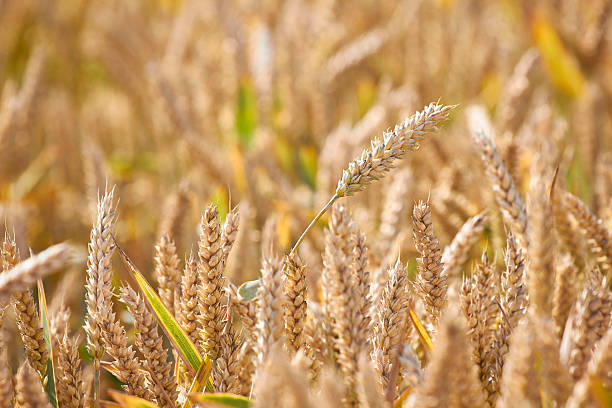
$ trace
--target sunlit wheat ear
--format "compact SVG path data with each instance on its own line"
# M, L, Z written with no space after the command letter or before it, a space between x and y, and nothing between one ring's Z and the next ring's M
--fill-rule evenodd
M0 303L7 301L12 294L16 292L25 290L35 285L37 280L42 278L66 266L69 262L73 254L72 248L68 245L63 243L54 245L18 264L15 267L0 274Z
M335 192L336 196L341 197L349 196L364 189L370 183L384 177L388 171L396 165L396 160L400 159L409 151L413 151L419 148L419 142L423 140L426 133L436 130L436 125L447 118L450 111L455 106L447 106L436 103L432 103L400 124L396 125L394 129L383 133L382 139L373 139L370 149L363 150L361 157L352 161L342 175L339 181Z
M283 269L282 260L276 255L271 255L271 258L264 258L261 271L262 276L260 285L257 296L256 326L257 339L257 343L255 347L257 354L256 367L258 371L266 358L272 347L277 345L281 340L284 332L283 315L283 305L285 301L283 290Z
M563 251L571 254L572 260L578 271L585 271L585 261L580 240L581 238L578 232L579 227L578 223L567 209L564 203L564 193L559 186L559 180L555 179L551 188L551 203L554 228L557 233L558 244Z
M134 327L137 329L135 345L144 357L143 366L149 373L153 382L151 389L161 407L173 407L178 398L177 388L175 378L172 369L172 364L168 359L169 352L163 346L163 338L159 332L156 318L147 307L144 300L131 287L127 286L122 288L120 296L123 303L125 303L130 313L134 319Z
M237 207L228 212L225 222L222 228L222 247L223 253L224 263L226 262L230 252L237 238L238 234L238 230L240 222L240 217L239 208Z
M584 373L592 354L594 345L604 336L610 325L612 306L612 296L607 286L607 281L598 270L592 270L586 284L579 297L575 307L572 327L570 332L571 344L569 355L565 356L572 376L577 381Z
M307 233L321 216L330 208L337 199L350 196L364 189L369 184L384 177L407 152L417 150L425 135L436 130L438 124L448 118L449 113L455 106L442 105L438 103L431 103L421 111L406 119L400 124L396 125L394 129L384 132L382 138L372 139L370 148L364 150L360 156L349 163L348 168L344 170L336 188L334 195L315 217L299 238L290 252L295 252Z
M71 338L66 324L58 345L58 350L56 372L56 382L58 401L62 408L80 408L84 406L85 398L84 384L82 378L82 369L78 349L78 338Z
M569 193L563 191L562 197L564 208L572 214L578 222L578 225L589 240L589 244L592 252L595 256L598 265L604 275L608 274L612 267L612 235L603 222L594 215L581 200Z
M421 256L417 259L419 270L415 285L418 293L422 299L429 314L432 323L436 326L447 301L448 278L443 269L441 258L441 253L438 240L435 234L432 220L431 211L428 204L423 202L419 202L414 206L412 218L415 246Z
M256 335L255 325L256 326L257 301L245 302L241 301L238 294L238 288L229 281L226 291L228 292L229 301L233 310L238 314L247 331L248 335L254 338Z
M324 258L324 272L328 278L329 287L327 293L325 311L331 319L334 338L334 347L337 351L338 363L344 376L345 383L350 393L355 394L355 375L357 371L358 357L365 347L367 340L368 324L367 315L362 314L370 308L364 301L369 289L363 279L363 267L359 267L359 276L355 271L355 264L362 265L361 253L365 250L363 243L357 248L357 240L364 238L358 236L356 225L351 219L347 209L343 205L333 208L329 231L326 232L326 242Z
M481 213L467 220L456 234L451 243L444 250L441 261L443 265L444 274L449 277L457 276L460 272L462 266L467 259L471 248L478 240L482 234L487 223L488 219L485 213Z
M177 291L180 284L179 259L174 241L168 234L163 234L154 248L155 253L154 260L154 274L157 280L159 289L159 295L165 305L172 314L175 314L175 300L174 296Z
M220 356L215 363L212 373L214 381L214 387L216 392L222 392L239 394L242 390L241 378L240 377L243 366L241 351L244 342L243 342L241 334L236 331L229 322L221 338L221 351Z
M178 304L178 308L176 312L178 321L185 332L193 343L197 344L199 337L197 317L198 313L198 298L197 300L198 277L197 262L192 252L185 262L184 272L181 281L180 299Z
M408 327L408 310L410 299L408 291L408 278L406 270L398 258L394 266L390 267L388 281L377 306L377 312L374 322L373 341L373 354L376 364L376 368L383 388L387 387L394 357L394 353L401 353L400 347L405 338Z
M606 389L612 389L612 378L610 374L612 371L612 327L610 327L605 335L596 345L592 356L585 373L579 381L575 385L566 406L569 408L577 408L582 407L597 406L599 398L597 392L599 383Z
M26 360L21 366L18 371L15 378L15 401L20 408L50 408L52 407L35 370L34 370Z
M223 280L223 240L222 233L218 218L218 210L213 204L206 209L201 221L201 232L198 245L200 285L198 289L198 299L199 309L198 320L200 327L200 334L204 352L214 359L218 357L220 349L220 339L224 324L223 323L224 310L222 303L223 289L224 285Z
M14 390L13 377L11 368L9 365L8 351L2 333L0 333L0 401L4 401L9 407L13 406ZM1 324L0 329L2 329Z
M495 145L490 136L486 134L480 129L477 129L471 133L473 141L485 167L486 173L492 186L498 206L500 207L504 221L509 227L517 239L520 245L525 251L528 246L529 242L527 227L527 215L525 206L523 201L519 194L514 182L497 150Z
M304 329L306 324L307 306L306 302L307 294L305 267L294 255L285 258L284 262L285 266L285 280L284 291L286 298L284 314L285 318L285 329L287 337L287 345L289 349L296 352L305 346L305 338Z
M86 291L87 315L85 321L84 328L87 335L87 350L97 360L102 359L105 349L100 326L103 320L111 320L107 314L112 309L112 280L111 261L114 248L112 235L116 221L116 208L114 202L114 188L98 198L97 215L90 234L89 251L87 266Z
M470 351L471 347L466 328L465 322L454 304L449 307L446 315L441 320L436 345L424 373L423 381L416 391L417 407L487 407L478 379L477 368L472 359Z
M44 339L44 335L37 308L32 292L29 290L15 292L11 298L17 323L19 333L24 345L27 357L31 366L37 371L41 379L46 376L48 353ZM20 255L15 242L12 238L7 235L4 240L1 251L2 263L5 270L15 267L20 261Z

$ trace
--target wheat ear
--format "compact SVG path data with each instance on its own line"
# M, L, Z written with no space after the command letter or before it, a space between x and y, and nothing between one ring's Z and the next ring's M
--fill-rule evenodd
M20 408L51 408L51 404L47 395L44 390L42 385L35 370L34 370L26 360L21 366L18 371L15 378L15 401Z
M421 201L414 206L412 219L415 245L417 250L421 255L417 260L419 268L419 272L416 279L415 287L418 293L423 300L426 309L434 326L436 326L447 301L448 278L443 269L441 258L441 253L438 240L434 233L431 211L428 204Z
M16 292L12 295L12 301L19 333L24 345L27 357L31 366L37 371L40 378L43 379L46 375L48 356L44 335L37 308L32 292L28 290ZM1 253L3 264L6 269L14 267L20 262L20 256L15 241L7 235L3 243Z
M134 319L134 326L137 331L135 345L144 357L143 365L149 373L153 381L152 391L161 407L174 407L178 398L177 384L172 369L172 364L168 359L169 352L163 347L163 337L159 334L157 320L147 307L143 299L131 287L127 286L122 288L121 293L121 299Z
M286 298L284 313L285 319L285 330L287 337L287 347L295 353L305 346L305 339L304 330L306 322L307 306L306 302L307 294L305 267L296 257L296 254L285 258L284 262L285 268L285 280L284 291Z
M179 300L175 300L175 292L177 292L180 284L179 260L177 253L176 246L172 238L168 234L163 234L155 247L154 268L154 274L157 279L159 290L159 295L165 305L172 314L175 315L175 303Z
M420 147L419 142L424 139L425 134L435 131L438 124L448 118L449 113L455 106L442 105L438 103L430 103L421 111L406 119L391 130L384 132L381 139L377 138L371 141L370 149L365 149L360 156L349 163L348 168L344 170L338 183L334 194L327 204L323 207L300 236L291 250L291 255L295 252L305 237L307 233L321 216L330 208L337 199L350 196L362 190L369 184L384 177L388 171L395 167L396 161L402 158L407 152L416 150Z
M84 384L82 380L82 369L78 349L78 339L70 338L68 330L68 326L64 325L63 336L58 340L57 371L57 377L56 381L58 401L62 408L80 408L84 406L85 400Z
M221 334L223 330L223 318L224 312L222 303L223 289L223 274L224 259L222 234L218 218L218 210L213 204L206 209L201 221L201 233L198 245L200 283L198 291L198 298L199 310L198 319L200 326L200 335L204 351L214 360L219 356Z
M0 275L0 303L4 301L11 295L16 292L25 290L33 286L37 280L67 265L72 255L72 248L68 245L64 243L54 245L18 264L13 268L1 274Z
M525 205L516 188L513 180L496 148L494 143L489 136L481 130L472 132L472 138L484 164L486 172L495 194L496 200L501 210L504 222L509 225L511 230L516 237L522 248L526 250L529 243L527 227L527 215Z
M574 304L575 304L577 295L576 290L576 280L578 276L578 269L572 261L572 257L567 254L556 261L555 282L552 302L553 306L552 314L555 324L555 332L560 340L563 335L569 315Z
M588 238L591 249L602 272L606 275L612 269L612 237L610 231L606 228L604 223L594 215L580 199L569 193L565 192L563 196L564 207L571 212L578 222L579 226Z
M480 213L465 222L452 240L451 244L446 247L443 253L441 260L444 272L447 277L453 277L458 275L462 266L466 261L468 257L470 248L478 241L484 229L488 219L485 213Z
M221 338L221 353L213 368L212 376L214 380L215 392L238 393L242 392L242 386L240 377L243 366L242 358L241 354L243 342L240 334L233 327L229 321Z
M181 282L180 300L177 311L177 318L182 328L194 344L198 343L199 337L197 317L198 311L197 286L198 278L197 263L193 254L191 252L189 257L185 262L185 267Z
M399 258L389 271L389 279L384 289L377 308L373 336L373 356L383 389L387 387L395 352L401 352L400 347L404 334L408 327L408 310L410 299L408 291L408 276Z

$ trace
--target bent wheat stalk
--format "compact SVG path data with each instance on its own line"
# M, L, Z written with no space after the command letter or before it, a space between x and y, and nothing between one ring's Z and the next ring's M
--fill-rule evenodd
M437 102L432 102L421 111L406 119L392 130L384 131L382 138L372 139L370 148L363 151L361 156L353 160L343 172L334 194L327 203L314 218L301 235L289 253L291 257L297 250L308 232L333 204L339 198L351 196L356 193L365 189L368 184L381 179L396 165L396 161L402 158L407 152L416 150L420 147L419 142L423 140L426 133L437 130L437 124L446 119L451 111L456 105L443 105Z

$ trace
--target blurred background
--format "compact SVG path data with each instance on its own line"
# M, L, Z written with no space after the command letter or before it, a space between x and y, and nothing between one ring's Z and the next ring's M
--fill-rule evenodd
M114 184L119 198L118 241L146 275L152 272L154 243L164 231L173 233L182 259L196 244L199 220L209 201L218 204L222 218L230 206L241 206L240 234L226 274L235 284L258 276L262 235L273 234L281 249L289 248L334 190L342 169L375 137L432 101L459 105L441 133L426 138L419 153L410 154L390 176L347 202L369 242L371 268L382 265L390 254L414 259L409 214L415 200L430 200L441 245L447 244L465 220L488 207L494 217L492 194L466 128L465 107L481 104L499 148L516 180L523 186L535 151L548 150L568 189L583 198L601 218L610 220L611 169L610 99L612 91L611 3L605 0L495 1L473 0L287 0L216 0L212 1L166 0L0 0L0 228L15 232L23 255L66 239L80 248L84 260L98 192ZM66 274L49 279L50 298L76 305L83 300L84 262ZM320 269L324 219L299 250L315 278ZM488 236L495 249L504 247L494 228L504 228L497 217ZM126 273L118 260L115 267L120 277Z

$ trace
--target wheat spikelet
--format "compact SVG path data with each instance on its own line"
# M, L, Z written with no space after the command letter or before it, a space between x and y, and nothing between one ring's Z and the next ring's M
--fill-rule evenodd
M428 204L421 201L414 206L412 218L415 244L417 250L421 256L417 260L419 268L419 272L416 280L415 287L423 300L425 307L434 326L436 325L445 306L447 301L447 291L448 287L447 276L443 270L443 266L441 260L441 252L439 246L438 240L434 233L431 215L431 211Z
M112 280L111 261L114 250L113 237L113 231L116 220L116 210L113 202L114 188L98 198L97 211L97 217L90 234L89 251L87 266L86 291L87 314L84 329L87 334L87 351L98 360L102 358L105 350L100 327L101 321L110 321L110 316L101 314L111 310L112 294Z
M211 359L216 359L220 351L220 339L223 328L223 317L224 311L221 303L223 294L223 240L218 219L218 211L214 205L209 205L202 218L198 253L200 261L199 266L200 284L198 290L198 299L199 309L198 320L200 327L200 335L204 351L208 354Z
M177 314L177 319L182 328L193 343L197 344L199 337L197 322L198 305L197 292L197 284L198 278L197 263L193 254L191 252L189 257L185 263L185 267L181 282L180 300L178 305Z
M261 271L261 283L258 291L257 298L256 327L257 339L256 351L257 353L257 361L256 366L258 371L270 351L271 347L275 346L282 338L284 329L283 320L283 305L284 301L283 288L283 280L282 261L278 256L273 254L268 258L264 258Z
M156 319L147 307L143 299L131 287L127 286L122 288L120 297L123 303L125 303L130 313L134 319L134 326L137 330L136 339L136 346L144 357L143 364L149 373L153 381L153 385L152 390L157 400L162 407L174 407L177 400L178 396L175 378L172 371L172 364L168 360L168 351L163 348L163 338L159 333Z
M23 342L28 360L30 364L37 372L41 379L45 377L48 359L48 353L44 337L42 326L39 318L38 309L31 291L28 290L14 293L11 297L20 336ZM4 268L8 269L16 266L20 261L20 256L15 241L7 235L2 245L1 254Z
M551 218L549 208L548 196L543 178L539 174L532 176L528 204L528 209L531 241L528 252L530 261L528 269L528 284L531 307L544 316L551 316L552 310L552 295L551 290L554 284L553 253L554 244ZM542 158L536 156L536 162Z
M305 341L304 328L306 323L307 307L306 301L307 297L305 266L297 259L294 254L285 258L284 262L285 266L285 278L284 293L286 298L284 314L285 318L285 330L287 337L287 345L289 349L296 352L305 346Z
M65 324L63 335L58 343L57 363L56 367L57 373L56 381L58 402L62 408L80 408L84 406L85 400L84 384L82 380L82 370L78 350L78 339L70 338L68 330L68 326Z
M13 293L27 289L34 285L37 280L65 266L69 261L72 255L72 251L69 245L63 243L52 246L20 263L13 268L1 274L0 275L0 303L4 301Z
M164 304L173 315L175 314L175 300L174 296L180 284L179 259L177 255L175 243L169 235L164 233L155 247L155 253L154 262L155 266L154 271L158 284L159 290L159 295Z
M21 366L18 371L15 378L15 401L20 408L51 408L51 404L34 369L33 369L26 360Z
M370 149L364 150L360 158L354 159L343 172L334 194L339 197L349 196L364 189L368 184L385 176L388 171L395 166L395 161L402 158L407 152L418 149L419 143L427 132L435 131L437 123L446 119L453 106L446 106L436 103L432 103L419 112L407 119L392 130L383 133L382 139L373 139Z
M468 257L470 248L477 242L483 231L488 220L486 213L480 213L466 221L457 233L450 244L444 250L441 260L443 266L444 274L449 277L457 276Z
M489 136L479 129L472 133L472 138L484 164L487 175L494 191L497 203L500 208L505 223L509 225L512 232L516 237L521 247L526 250L529 243L527 227L527 215L525 205L516 188L513 180L497 150L496 146Z
M486 407L486 402L479 385L477 370L470 356L470 345L464 321L455 306L449 307L448 314L441 320L436 347L433 352L429 363L424 373L423 383L417 389L417 396L414 407Z
M571 335L571 347L568 358L568 364L572 377L577 381L584 373L590 358L594 346L603 336L607 330L610 324L612 305L612 298L607 287L606 279L601 276L599 271L593 270L588 280L586 286L582 291L577 302Z
M598 264L605 276L612 267L612 239L610 235L610 231L605 227L604 223L593 214L580 199L569 193L565 192L562 199L566 210L571 212L578 222L579 226L589 239L591 250L595 256Z
M562 338L566 323L576 299L576 280L578 275L578 271L570 255L567 254L559 259L556 263L555 281L553 297L552 301L553 305L552 315L555 323L555 331L559 339Z
M7 349L2 333L0 333L0 401L4 401L9 407L13 406L14 391L13 380L13 376L9 364ZM0 329L2 329L1 323L0 325Z
M242 387L240 375L244 365L241 361L241 354L243 343L241 339L240 333L236 332L229 322L221 339L221 351L220 356L215 363L212 374L214 381L214 387L216 392L239 393L242 391Z
M389 279L384 289L382 296L378 305L372 341L373 355L383 388L386 388L391 370L391 365L393 361L393 352L402 352L399 348L403 338L407 329L408 307L410 299L408 291L408 279L406 271L398 258L394 266L390 267L389 274Z

